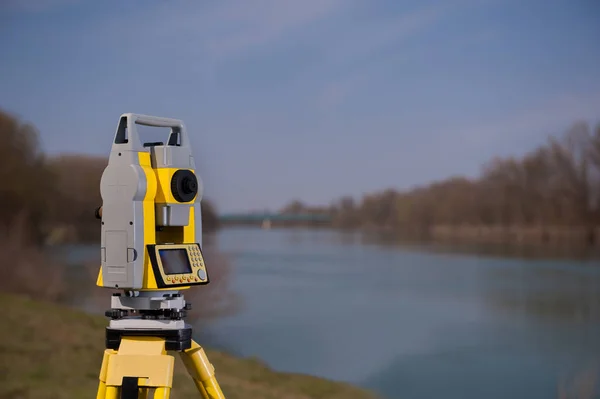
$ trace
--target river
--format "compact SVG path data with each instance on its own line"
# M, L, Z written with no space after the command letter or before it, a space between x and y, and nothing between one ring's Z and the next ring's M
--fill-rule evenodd
M233 288L244 301L238 313L202 327L201 344L223 348L237 355L259 357L276 370L311 374L355 384L377 391L389 398L501 399L510 398L537 399L558 398L562 383L581 390L594 381L585 373L600 372L600 270L597 260L555 260L508 258L429 251L425 248L403 247L362 240L360 235L327 230L291 229L226 228L219 232L213 245L229 256L233 264ZM596 381L596 394L584 398L600 398L600 381Z

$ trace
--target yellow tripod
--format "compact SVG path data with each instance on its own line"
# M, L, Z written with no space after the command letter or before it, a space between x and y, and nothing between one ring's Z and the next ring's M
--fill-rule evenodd
M167 354L165 338L157 337L132 337L123 336L118 350L109 349L105 350L100 374L100 382L96 399L168 399L171 391L175 357ZM225 398L215 377L214 367L210 364L202 347L192 340L192 347L179 353L186 367L202 397L208 399L221 399Z
M137 297L123 297L119 294L112 294L112 308L106 312L106 316L112 318L106 330L106 344L99 379L97 399L168 399L171 393L175 358L168 352L178 352L189 374L192 378L202 398L207 399L225 399L215 376L215 369L208 359L202 347L192 339L192 327L184 322L186 311L191 308L180 294L165 294L160 298L151 292ZM147 304L155 301L154 305Z

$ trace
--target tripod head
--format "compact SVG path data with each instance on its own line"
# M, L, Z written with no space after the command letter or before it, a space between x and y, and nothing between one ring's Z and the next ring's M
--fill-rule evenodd
M180 290L210 283L202 252L202 222L201 215L202 183L195 171L195 165L186 128L181 120L127 113L121 116L113 142L108 164L103 173L100 188L103 204L96 211L96 217L102 220L101 251L101 266L97 281L97 286L135 292L140 291ZM165 142L141 142L136 125L171 128Z

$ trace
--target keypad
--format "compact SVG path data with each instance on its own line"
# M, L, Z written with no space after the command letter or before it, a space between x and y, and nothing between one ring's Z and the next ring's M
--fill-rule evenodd
M190 246L188 249L191 265L193 269L198 268L204 267L202 256L201 252L197 246Z

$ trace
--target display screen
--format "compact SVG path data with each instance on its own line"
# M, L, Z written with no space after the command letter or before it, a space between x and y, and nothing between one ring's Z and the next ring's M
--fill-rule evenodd
M186 249L160 249L159 254L163 268L165 274L182 274L191 273L192 269L189 261L188 256Z

